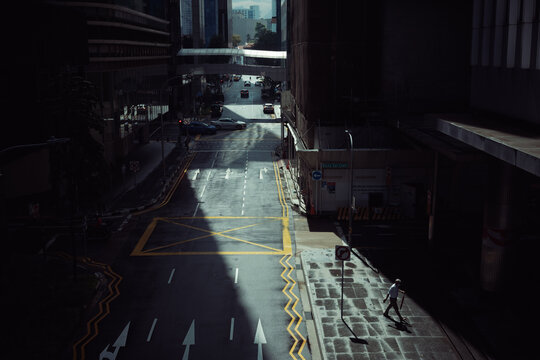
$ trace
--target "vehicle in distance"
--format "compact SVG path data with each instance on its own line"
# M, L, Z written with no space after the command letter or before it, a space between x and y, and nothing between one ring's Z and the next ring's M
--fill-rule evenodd
M205 123L198 121L192 121L187 125L185 127L185 131L189 133L190 134L215 134L217 130L217 127L213 125L209 125Z
M273 104L269 103L265 103L263 106L263 113L274 113L274 108Z
M215 126L218 129L245 129L246 127L246 123L242 121L238 121L230 118L219 118L221 119L211 121L211 124Z
M246 97L249 97L249 91L247 89L243 89L240 91L241 97L245 98L244 97L248 98Z
M219 117L223 111L223 106L217 102L211 105L211 111L212 117Z
M244 81L244 86L246 87L250 87L251 85L250 81Z
M263 82L259 80L255 82L255 86L263 86Z
M136 108L137 112L137 114L147 114L148 109L146 105L144 104L138 104Z
M239 81L241 77L240 75L234 75L233 80L235 81Z

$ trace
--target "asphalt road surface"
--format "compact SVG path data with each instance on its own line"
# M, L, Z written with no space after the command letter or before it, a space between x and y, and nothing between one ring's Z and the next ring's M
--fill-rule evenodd
M109 266L108 275L113 279L99 306L99 312L88 324L88 332L74 345L74 359L290 359L311 359L305 339L306 333L294 270L293 241L290 234L290 216L281 185L274 150L280 143L280 123L271 114L263 114L259 87L251 86L249 98L240 98L240 90L248 76L226 88L224 115L248 122L246 130L219 130L216 135L195 136L190 146L191 154L188 163L171 191L161 204L133 215L121 234L115 234L124 238L120 256Z

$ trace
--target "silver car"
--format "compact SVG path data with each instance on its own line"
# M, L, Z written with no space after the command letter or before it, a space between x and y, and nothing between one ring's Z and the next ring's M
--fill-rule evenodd
M238 121L230 118L219 118L221 119L211 121L211 124L215 126L218 129L245 129L246 127L246 123L242 121Z

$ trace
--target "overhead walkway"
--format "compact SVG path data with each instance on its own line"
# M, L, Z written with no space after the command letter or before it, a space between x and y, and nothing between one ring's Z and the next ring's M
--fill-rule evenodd
M286 70L284 66L245 65L241 60L240 63L218 63L180 64L178 67L178 74L185 74L201 75L206 74L231 74L260 75L267 76L276 81L286 81ZM221 48L200 48L192 49L180 49L177 55L182 57L191 56L224 56L278 59L282 60L286 59L286 51L274 51L243 49Z
M276 51L260 50L228 48L183 48L178 52L178 56L240 56L257 58L278 59L286 59L286 51Z
M479 150L536 176L540 176L540 133L537 128L521 123L519 125L515 123L497 122L481 116L468 114L432 114L427 116L430 125L440 132L471 146Z

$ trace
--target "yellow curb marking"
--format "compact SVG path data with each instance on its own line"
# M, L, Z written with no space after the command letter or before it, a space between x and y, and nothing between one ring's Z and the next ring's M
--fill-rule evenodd
M187 172L187 170L192 162L196 155L197 154L191 154L188 158L181 171L180 175L175 182L161 203L144 210L139 211L133 213L134 216L143 214L149 212L154 211L168 204L174 193Z

